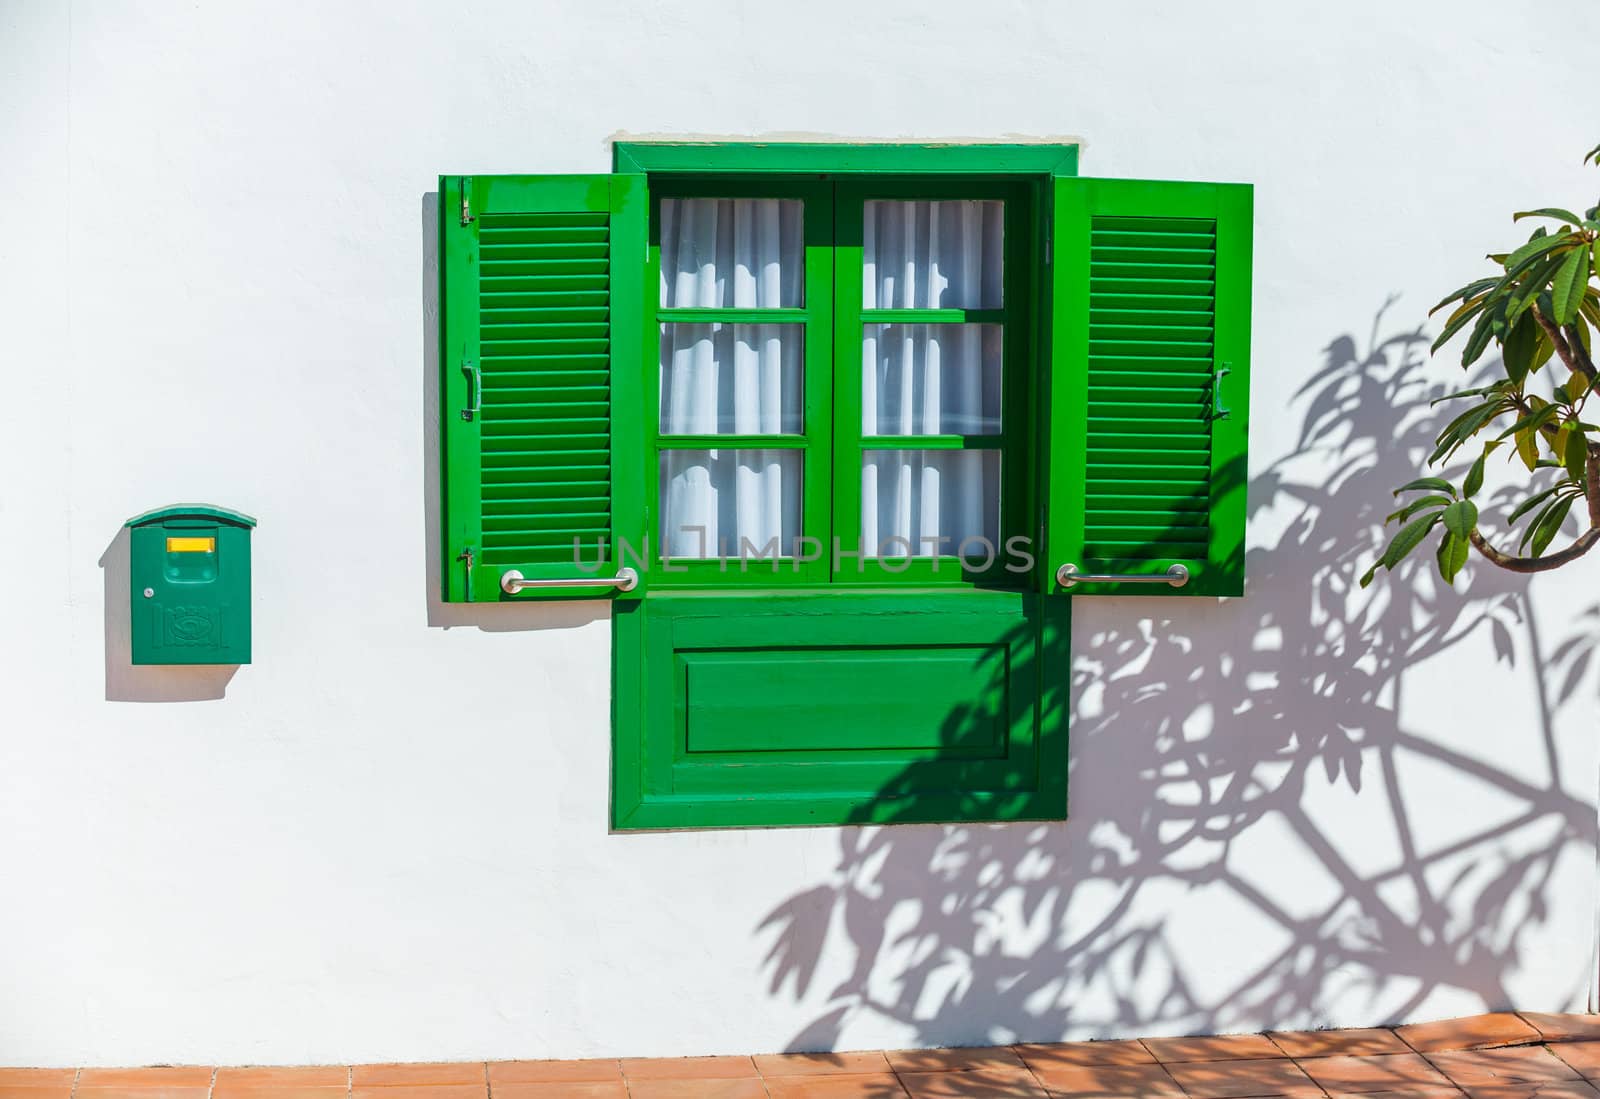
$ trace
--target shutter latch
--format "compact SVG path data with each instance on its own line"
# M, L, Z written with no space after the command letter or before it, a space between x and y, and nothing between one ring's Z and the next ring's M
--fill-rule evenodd
M472 421L481 409L482 391L481 375L477 359L464 359L460 367L466 377L468 385L467 406L461 410L461 419L468 421Z
M461 205L460 209L461 225L466 226L474 219L470 209L469 192L470 194L471 177L463 177L461 183Z

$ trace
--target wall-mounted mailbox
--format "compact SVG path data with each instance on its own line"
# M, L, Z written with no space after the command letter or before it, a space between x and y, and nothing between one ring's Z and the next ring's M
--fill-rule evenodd
M204 504L177 504L145 512L126 521L130 531L131 657L134 665L246 664L251 662L251 535L256 519L232 510Z

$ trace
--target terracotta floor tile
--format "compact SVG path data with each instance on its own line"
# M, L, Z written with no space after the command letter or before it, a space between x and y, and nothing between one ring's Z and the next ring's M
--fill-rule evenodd
M350 1093L350 1099L487 1099L487 1083L465 1084L432 1083L428 1084L401 1084L353 1087Z
M355 1065L351 1072L351 1082L356 1087L379 1087L413 1085L453 1085L482 1084L486 1082L486 1065L482 1062L447 1062L443 1063L411 1063Z
M911 1099L1048 1099L1048 1094L1025 1069L1002 1067L997 1069L974 1069L940 1072L901 1072L898 1077Z
M1099 1065L1087 1066L1055 1064L1035 1068L1035 1075L1051 1095L1063 1099L1181 1099L1183 1092L1171 1075L1160 1065Z
M1600 1040L1600 1014L1518 1012L1520 1016L1538 1031L1546 1042L1558 1042L1588 1040Z
M310 1086L289 1084L263 1085L248 1087L216 1085L211 1091L209 1099L346 1099L347 1085L329 1086Z
M765 1076L789 1076L851 1074L879 1074L891 1072L891 1066L882 1051L864 1052L779 1054L755 1056L754 1062L759 1073Z
M71 1099L72 1084L50 1083L51 1084L24 1085L0 1084L0 1099Z
M761 1078L750 1076L739 1078L629 1078L627 1087L630 1099L769 1099Z
M1463 1099L1463 1092L1452 1085L1441 1086L1421 1085L1409 1085L1394 1089L1368 1093L1360 1093L1359 1099ZM1353 1096L1349 1099L1357 1099Z
M1548 1082L1499 1085L1469 1088L1465 1093L1469 1099L1596 1099L1600 1094L1592 1085L1582 1081L1546 1081Z
M1600 1041L1579 1041L1554 1044L1548 1047L1552 1054L1587 1078L1600 1078Z
M622 1076L619 1059L549 1060L490 1062L487 1067L489 1083L498 1090L500 1084L562 1082L607 1082L620 1080Z
M72 1093L84 1099L207 1099L210 1086L178 1085L101 1085L85 1087L80 1084Z
M1296 1058L1313 1058L1350 1055L1367 1056L1411 1053L1411 1049L1392 1030L1377 1028L1286 1032L1271 1032L1267 1035L1286 1055Z
M1155 1058L1143 1044L1136 1040L1112 1040L1066 1043L1017 1045L1012 1048L1030 1068L1036 1069L1042 1065L1133 1065L1154 1063Z
M714 1057L652 1058L623 1058L620 1063L621 1070L631 1086L635 1080L715 1079L753 1078L758 1075L752 1058L748 1056L722 1056Z
M1395 1031L1406 1043L1419 1052L1430 1052L1501 1047L1540 1040L1538 1032L1515 1013L1501 1012L1396 1027Z
M349 1082L349 1068L341 1066L302 1066L292 1067L270 1066L246 1067L221 1067L216 1070L214 1087L255 1088L271 1086L330 1087L346 1087Z
M214 1071L210 1066L162 1066L133 1068L83 1068L78 1075L78 1087L110 1087L197 1086L209 1089Z
M1264 1034L1236 1034L1232 1035L1144 1039L1143 1043L1159 1062L1170 1063L1243 1059L1275 1059L1283 1057L1283 1052Z
M1513 1083L1551 1081L1579 1078L1578 1072L1552 1054L1550 1050L1542 1046L1478 1050L1447 1051L1427 1054L1427 1058L1459 1087Z
M492 1085L494 1099L628 1099L627 1087L620 1077L606 1081L554 1081L503 1083Z
M1369 1057L1343 1056L1306 1059L1299 1064L1302 1070L1331 1095L1337 1095L1395 1089L1402 1086L1419 1085L1450 1086L1448 1078L1419 1054L1404 1053Z
M44 1087L65 1085L70 1088L76 1079L77 1070L73 1068L0 1068L0 1086L9 1087Z
M793 1076L767 1075L764 1079L770 1099L906 1099L907 1093L893 1073L883 1073L806 1075Z
M1169 1064L1165 1067L1177 1080L1186 1094L1194 1099L1230 1099L1247 1096L1321 1097L1324 1093L1292 1060L1280 1057L1275 1059L1247 1059Z
M923 1073L932 1072L963 1072L981 1070L1026 1070L1021 1059L1010 1047L975 1047L971 1048L957 1048L887 1051L886 1056L892 1068L897 1072Z

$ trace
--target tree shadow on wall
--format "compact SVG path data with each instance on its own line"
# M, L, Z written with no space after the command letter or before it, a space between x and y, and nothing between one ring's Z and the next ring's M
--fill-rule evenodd
M1596 824L1589 774L1562 775L1552 727L1560 697L1543 680L1541 643L1522 579L1480 565L1445 588L1422 553L1364 592L1355 580L1380 550L1389 491L1420 469L1438 424L1421 330L1382 337L1381 309L1365 345L1349 334L1331 341L1323 367L1296 397L1304 418L1295 450L1252 479L1248 596L1229 601L1154 599L1076 602L1072 669L1044 667L1045 705L1071 707L1070 821L1050 824L907 826L843 829L839 864L824 881L779 905L761 925L772 994L822 1004L790 1049L832 1050L855 1021L890 1022L920 1045L1240 1031L1407 1018L1438 990L1464 991L1489 1007L1507 1007L1530 940L1551 917L1557 863L1593 868ZM1500 730L1492 764L1450 738L1421 735L1404 720L1407 679L1426 674L1437 697L1442 665L1424 666L1461 645L1496 654L1496 682L1458 684L1459 691L1509 693L1527 727ZM1592 984L1592 958L1553 959L1580 1004ZM1572 640L1556 671L1569 676L1591 646Z

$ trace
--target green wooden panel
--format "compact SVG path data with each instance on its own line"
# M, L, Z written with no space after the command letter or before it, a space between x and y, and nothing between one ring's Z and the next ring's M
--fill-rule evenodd
M868 648L771 648L744 650L678 652L680 704L687 753L800 753L790 758L807 759L806 753L833 751L889 751L924 758L1005 750L1008 666L1006 646L954 645Z
M1239 595L1243 589L1251 293L1252 189L1247 185L1059 178L1054 185L1050 398L1045 419L1046 590L1090 594ZM1175 563L1186 566L1192 579L1179 590L1163 584L1078 583L1063 589L1054 572L1066 562L1085 573L1160 575Z
M513 568L529 578L574 579L615 571L617 539L642 537L644 488L637 477L613 473L632 469L642 453L642 397L632 385L613 385L613 378L630 376L640 352L647 196L642 175L445 177L441 179L441 439L444 593L446 601L598 597L611 593L607 586L502 594L501 574Z
M659 591L614 619L615 723L613 818L616 829L815 824L878 821L1057 819L1065 815L1066 761L1067 601L1003 591L838 592L666 594Z
M952 175L1071 176L1077 172L1077 144L905 144L745 142L617 142L613 147L614 169L620 172L669 173L783 173Z

